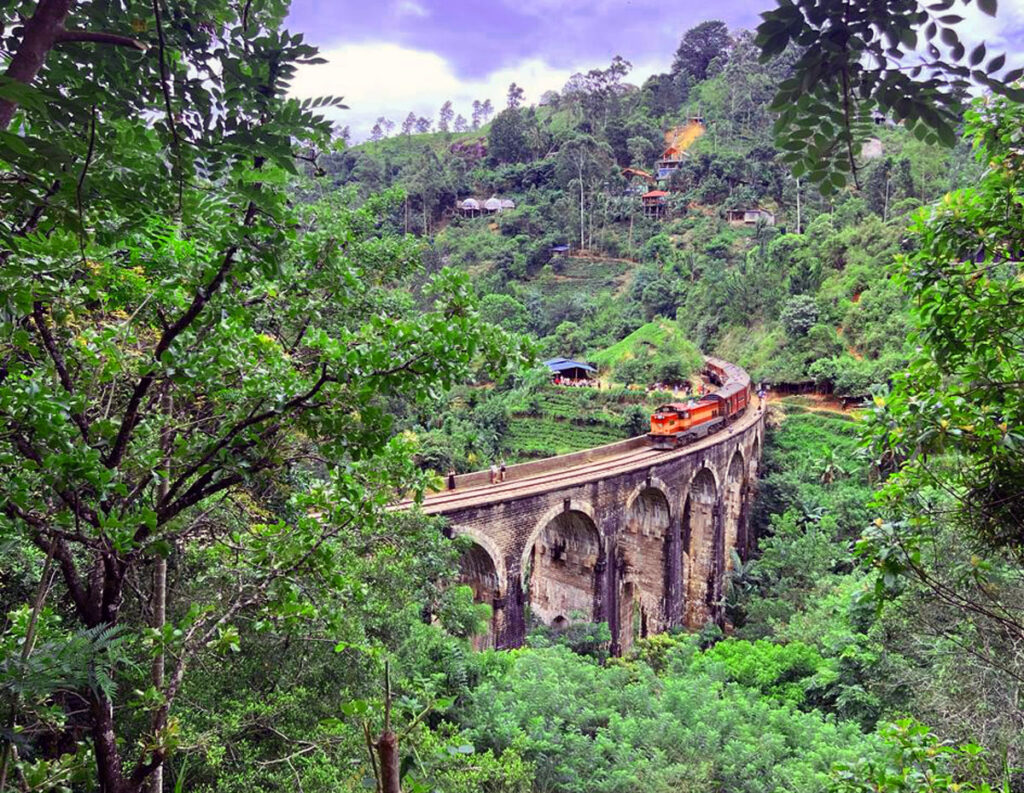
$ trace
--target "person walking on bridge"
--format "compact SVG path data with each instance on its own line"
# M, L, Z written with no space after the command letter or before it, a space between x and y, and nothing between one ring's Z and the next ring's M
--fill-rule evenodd
M490 482L492 485L497 483L498 475L499 471L497 466L493 461L490 467Z
M499 469L500 481L504 482L506 478L506 464L504 458L501 458L499 464Z

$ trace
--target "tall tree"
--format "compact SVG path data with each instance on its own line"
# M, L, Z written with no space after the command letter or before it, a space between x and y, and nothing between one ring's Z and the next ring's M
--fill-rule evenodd
M488 153L493 160L499 163L524 162L528 161L530 157L530 149L526 123L521 110L513 108L507 108L497 115L489 131L488 138Z
M463 133L469 130L468 124L465 118L459 113L454 120L453 129L456 133Z
M509 86L507 94L507 107L513 109L520 107L524 97L524 90L513 81Z
M730 46L730 37L727 25L723 22L716 20L709 20L689 30L685 33L675 54L672 69L672 75L687 74L696 82L704 80L708 75L708 68L712 61L717 59L724 65L727 59Z
M422 116L417 118L415 124L415 129L418 134L424 134L429 132L431 127L431 119Z
M1018 142L1024 118L1023 106L1004 98L978 100L967 115L967 134L973 138L986 173L974 186L954 192L916 216L911 227L914 248L899 261L894 276L913 299L916 330L909 367L892 378L891 389L878 393L867 420L876 465L890 475L878 498L885 517L867 528L857 548L875 577L875 596L891 608L912 607L912 619L903 623L922 642L957 660L942 664L948 673L922 682L948 696L950 686L968 685L974 691L968 713L949 716L959 730L975 730L975 723L962 723L989 714L1005 723L991 726L1010 735L1010 764L1019 766L1021 750L1017 717L1000 718L1024 680L1024 618L1020 606L1024 592L1024 306L1021 253L1024 248L1024 228L1018 208L1023 185Z
M489 120L493 113L493 106L490 99L486 99L480 107L480 115L482 123L485 123Z
M478 100L474 100L472 106L472 129L475 130L479 128L481 124L481 120L483 113L483 104Z
M588 243L587 227L588 213L593 207L593 197L596 190L609 176L614 166L614 159L609 146L588 135L579 135L565 141L559 149L557 157L557 166L560 172L562 183L578 197L579 246L584 249Z
M447 133L449 130L455 114L453 108L451 100L446 100L442 106L439 113L438 128L439 131Z
M412 133L416 124L416 116L414 112L410 112L403 121L401 128L401 133L406 136L410 136Z

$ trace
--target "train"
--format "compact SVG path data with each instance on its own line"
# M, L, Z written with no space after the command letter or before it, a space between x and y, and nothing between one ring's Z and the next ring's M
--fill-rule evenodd
M658 407L651 417L651 428L647 438L655 449L674 449L692 442L720 429L741 415L751 401L752 389L749 374L739 366L716 358L705 357L705 374L717 387L714 391L686 402L668 403Z

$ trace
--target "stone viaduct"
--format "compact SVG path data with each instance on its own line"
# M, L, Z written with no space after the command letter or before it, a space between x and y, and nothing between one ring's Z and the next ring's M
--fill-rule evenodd
M676 451L653 451L641 437L593 450L510 467L508 481L491 487L485 471L460 477L456 490L426 499L422 511L447 517L451 532L471 541L461 560L460 581L472 588L477 601L493 606L492 630L479 644L505 648L522 645L530 621L540 621L558 630L575 621L607 622L612 633L612 654L625 653L636 638L680 626L696 629L711 621L721 623L724 574L733 564L733 549L743 560L752 546L747 520L763 443L764 412L756 400L730 427Z

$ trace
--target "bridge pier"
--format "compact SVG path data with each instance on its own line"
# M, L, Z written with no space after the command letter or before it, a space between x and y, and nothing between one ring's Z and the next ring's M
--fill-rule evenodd
M665 567L665 599L664 608L667 619L667 627L681 627L683 623L683 585L684 581L683 556L682 518L677 509L671 517L666 547L667 563Z

